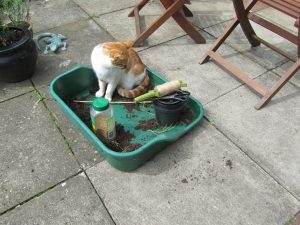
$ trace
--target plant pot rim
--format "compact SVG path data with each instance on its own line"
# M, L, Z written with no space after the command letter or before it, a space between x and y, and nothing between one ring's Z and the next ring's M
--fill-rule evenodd
M23 29L18 27L12 26L7 27L11 30L19 30L23 32L22 38L18 41L8 46L0 48L0 56L7 53L17 49L22 46L31 39L31 37L29 31Z

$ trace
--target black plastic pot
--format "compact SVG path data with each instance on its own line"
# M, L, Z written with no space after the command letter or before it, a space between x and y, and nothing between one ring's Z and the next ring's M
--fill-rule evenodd
M29 78L33 75L35 71L38 53L35 44L29 31L25 29L23 29L16 27L9 27L9 29L14 30L19 30L23 32L22 38L18 41L7 47L0 48L0 82L6 82L10 83L19 82L25 80Z
M174 95L170 96L166 96L161 98L158 98L153 101L154 105L155 112L156 118L159 124L162 125L173 125L177 123L180 120L184 106L185 101L188 99L190 93L186 91L180 91Z

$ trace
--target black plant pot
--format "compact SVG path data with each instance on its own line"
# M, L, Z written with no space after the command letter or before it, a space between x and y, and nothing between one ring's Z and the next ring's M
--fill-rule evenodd
M0 48L0 82L6 82L10 83L19 82L25 80L29 78L33 75L35 71L38 53L35 44L29 31L25 29L23 29L16 27L9 27L10 30L19 30L23 32L22 38L18 41L7 47Z
M170 125L174 124L179 121L181 116L184 105L184 102L181 101L173 102L162 101L158 99L157 99L153 101L154 105L155 112L156 118L159 124L162 125Z
M188 100L190 93L187 91L180 90L171 95L157 98L153 101L154 105L155 112L156 118L159 124L162 125L173 125L177 123L180 119L182 115L183 108L185 103Z

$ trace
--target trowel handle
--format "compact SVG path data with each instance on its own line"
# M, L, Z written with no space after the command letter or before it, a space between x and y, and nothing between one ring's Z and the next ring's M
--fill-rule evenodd
M147 93L135 98L134 101L137 103L141 102L153 97L160 97L176 92L176 91L181 89L181 87L186 87L187 85L187 84L179 80L175 80L157 86L152 90Z
M187 85L187 84L179 80L176 80L172 81L156 86L154 89L159 92L159 97L161 97L175 92L181 89L181 87L186 87Z
M144 101L153 97L159 97L159 92L156 91L156 90L152 90L147 93L142 95L135 98L134 97L134 102L137 103Z

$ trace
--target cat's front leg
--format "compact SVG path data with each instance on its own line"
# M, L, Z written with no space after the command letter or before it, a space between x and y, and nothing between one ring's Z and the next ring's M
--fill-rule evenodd
M106 83L105 81L99 80L98 79L99 89L96 93L96 95L95 93L96 97L103 97L105 93Z
M112 100L112 97L115 90L118 84L118 82L114 82L112 83L108 83L107 86L105 97L107 99L110 101Z

